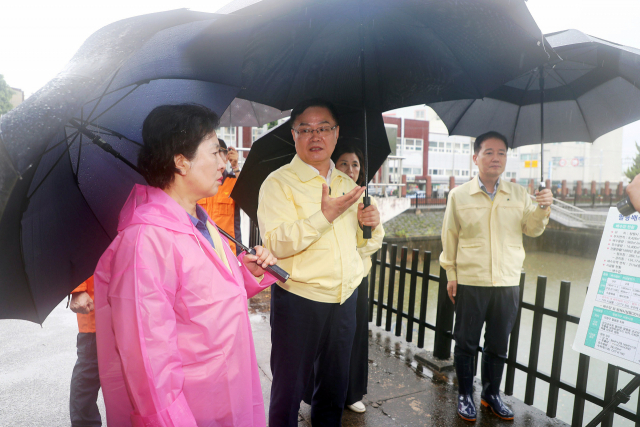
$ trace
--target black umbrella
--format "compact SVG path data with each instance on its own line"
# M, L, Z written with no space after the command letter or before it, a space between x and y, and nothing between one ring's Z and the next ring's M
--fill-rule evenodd
M91 275L99 258L116 234L118 213L133 185L145 181L134 169L141 140L142 122L150 110L160 104L195 102L205 105L222 115L238 93L241 58L220 45L218 50L228 61L225 69L194 69L185 58L188 53L185 47L216 15L180 11L142 16L111 24L89 38L60 75L16 109L3 116L0 125L0 254L0 318L19 318L41 323L66 294ZM231 114L231 124L244 116ZM263 110L278 113L270 119L283 115L278 109Z
M243 169L233 190L231 196L253 221L257 221L258 196L261 184L271 172L291 162L296 153L294 141L291 132L291 124L288 120L255 141L244 164ZM368 146L368 163L373 170L378 170L390 153L390 148L382 116L380 113L369 112L367 124ZM337 144L341 144L346 138L364 151L365 145L362 139L364 123L364 118L361 110L338 106L340 129L340 137Z
M292 108L301 100L313 97L325 98L337 104L359 108L363 111L366 124L366 110L381 111L422 103L482 96L504 82L549 59L544 40L523 1L507 0L281 0L265 0L233 12L228 21L221 19L210 27L213 32L235 28L239 17L250 33L242 41L245 52L240 97L282 109ZM207 47L212 37L204 31L193 46L195 64L208 63L213 56ZM364 130L365 178L369 181L366 125ZM367 226L365 238L371 235ZM370 201L366 192L365 205Z
M640 50L605 41L573 29L546 35L547 40L562 59L550 62L534 69L503 85L483 98L429 103L448 128L449 134L473 136L492 130L497 131L507 136L511 148L538 143L574 141L592 142L603 134L640 119ZM541 158L541 181L544 182L543 163Z

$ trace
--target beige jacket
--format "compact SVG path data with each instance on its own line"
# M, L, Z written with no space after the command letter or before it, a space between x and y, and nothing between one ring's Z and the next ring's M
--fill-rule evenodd
M456 280L460 284L474 286L518 286L525 254L522 233L535 238L542 234L548 221L550 209L539 209L522 186L501 179L494 201L479 187L478 178L474 179L454 189L449 195L443 223L442 234L443 251L440 257L440 264L447 272L448 281Z

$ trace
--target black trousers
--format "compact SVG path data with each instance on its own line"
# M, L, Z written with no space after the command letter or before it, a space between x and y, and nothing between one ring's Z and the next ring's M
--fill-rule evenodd
M346 405L350 405L362 400L367 393L368 377L368 356L369 332L368 317L368 276L365 276L358 288L358 294L356 308L356 327L350 362L349 375L349 383L347 392Z
M297 427L299 407L310 377L310 372L313 372L313 393L311 401L311 418L313 427L326 426L340 426L345 402L348 383L350 357L355 331L355 315L358 289L342 304L317 302L293 294L276 285L272 287L271 306L271 337L272 341L271 364L273 379L269 412L269 426L278 427Z
M100 383L97 354L96 337L96 333L78 333L77 340L77 360L73 370L70 388L70 411L71 425L74 427L93 427L102 425L101 418L96 401L100 387Z
M456 319L455 317L454 335L455 343L454 354L461 356L476 356L483 325L486 322L483 350L493 356L506 359L507 355L509 336L513 328L517 315L519 299L519 286L499 287L490 287L468 286L458 284L455 307Z

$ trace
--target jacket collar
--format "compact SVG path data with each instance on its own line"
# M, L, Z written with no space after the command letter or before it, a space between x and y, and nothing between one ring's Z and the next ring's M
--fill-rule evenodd
M473 195L484 191L480 188L479 181L479 176L476 176L471 182L470 186L469 195ZM506 184L504 179L500 179L500 180L496 194L499 192L503 192L509 194L511 193L510 187Z
M293 172L298 176L301 181L305 183L312 180L314 178L320 176L324 181L324 177L321 177L316 169L302 161L297 154L296 154L290 164ZM333 166L330 180L332 178L336 170Z

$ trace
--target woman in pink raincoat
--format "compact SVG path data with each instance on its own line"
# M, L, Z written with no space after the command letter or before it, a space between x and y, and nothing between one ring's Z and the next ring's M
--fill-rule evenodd
M94 275L97 338L100 378L110 426L235 426L252 427L265 425L264 406L247 307L247 299L276 281L263 269L277 261L265 248L256 247L256 256L242 253L237 259L197 201L216 194L221 181L224 164L214 129L218 124L218 117L206 107L195 105L159 106L151 112L143 124L143 147L139 153L138 165L149 186L135 185L120 214L118 235L100 259Z

